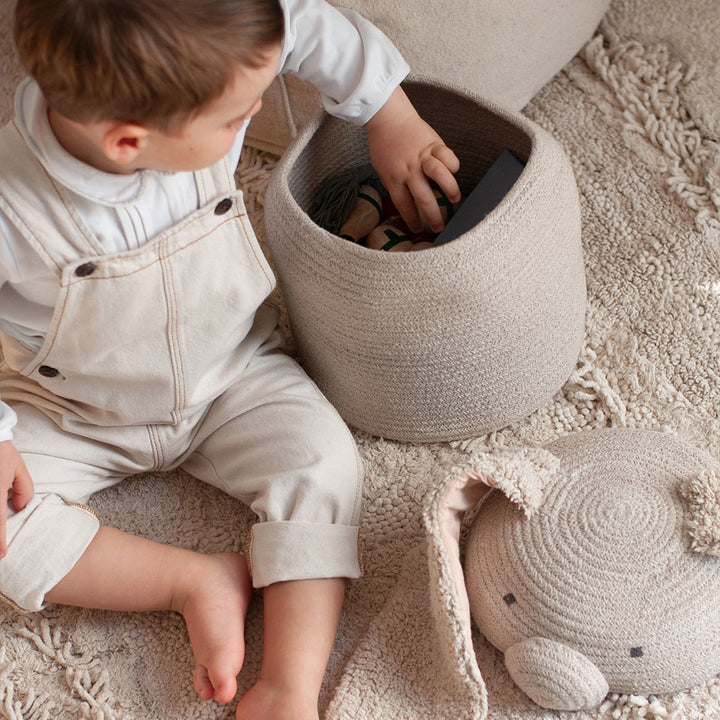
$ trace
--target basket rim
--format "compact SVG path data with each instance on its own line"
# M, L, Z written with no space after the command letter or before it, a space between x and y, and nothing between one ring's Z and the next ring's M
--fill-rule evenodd
M315 243L321 243L346 256L400 268L405 265L416 267L448 259L478 242L477 227L448 243L421 252L409 253L383 253L343 239L315 224L300 205L290 188L289 177L299 158L317 132L327 123L342 122L322 110L301 131L285 152L274 171L268 189L270 195L282 195L286 211L298 228L297 237L312 231ZM530 143L530 151L521 176L498 205L488 215L483 222L488 231L482 233L484 242L492 243L497 231L512 219L519 197L531 193L546 181L545 159L549 156L561 157L572 175L570 164L558 142L546 131L533 121L453 84L411 75L402 86L439 89L463 96L525 134Z

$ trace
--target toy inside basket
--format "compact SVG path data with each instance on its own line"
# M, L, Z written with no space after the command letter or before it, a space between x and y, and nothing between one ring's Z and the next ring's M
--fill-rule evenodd
M542 406L560 389L574 367L584 338L585 280L581 249L579 200L570 164L556 140L522 115L512 114L454 88L415 80L403 86L420 113L460 157L459 185L467 195L504 149L526 162L524 172L497 207L479 224L450 243L418 252L390 253L361 247L316 226L307 213L324 179L369 162L365 131L326 115L307 128L288 149L275 172L266 197L267 234L303 365L348 423L369 433L406 441L438 441L472 436L498 429L525 416Z

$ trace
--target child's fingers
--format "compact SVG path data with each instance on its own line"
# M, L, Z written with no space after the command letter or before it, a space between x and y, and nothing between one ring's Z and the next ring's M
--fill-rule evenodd
M403 184L387 189L390 193L393 203L402 217L405 221L412 232L419 232L422 226L413 195L411 191L407 186Z
M450 170L441 160L434 156L430 156L422 161L422 169L425 176L435 181L445 194L450 201L454 203L459 201L461 197L460 189L454 176Z
M456 155L448 146L443 143L436 143L432 149L432 155L445 165L451 173L455 173L459 170L460 162Z
M444 228L444 223L438 203L435 194L424 175L409 182L409 189L413 196L415 203L426 220L430 228L434 232L439 232Z
M16 468L16 473L13 485L13 490L12 503L15 510L18 511L22 510L32 498L34 494L34 486L31 477L22 460L20 466Z

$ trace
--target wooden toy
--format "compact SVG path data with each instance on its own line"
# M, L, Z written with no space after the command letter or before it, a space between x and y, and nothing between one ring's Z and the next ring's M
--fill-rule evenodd
M334 234L338 234L342 225L346 222L358 199L358 194L362 186L371 185L383 198L388 194L371 165L367 164L351 168L331 175L324 179L315 193L314 198L308 209L308 215L318 226Z
M409 251L413 249L414 244L403 231L395 225L386 224L382 224L372 230L368 236L366 242L367 247L372 249L395 252Z
M424 250L433 247L437 234L433 233L423 213L419 213L423 229L418 233L411 233L400 216L392 200L371 165L363 165L326 178L321 185L308 212L312 220L321 227L351 242L365 245L370 248L396 252ZM433 184L433 189L444 223L450 222L461 203L451 203L443 191ZM378 230L370 241L369 237L374 230Z
M380 222L382 211L382 199L379 191L371 185L365 184L360 186L355 203L347 219L340 228L338 234L342 237L356 243L369 234Z

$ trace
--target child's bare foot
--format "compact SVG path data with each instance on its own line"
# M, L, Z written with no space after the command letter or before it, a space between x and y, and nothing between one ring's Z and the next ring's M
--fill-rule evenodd
M318 705L318 697L301 688L295 692L291 689L274 685L270 682L261 678L249 691L242 696L236 710L236 720L319 720Z
M202 699L208 700L214 697L220 703L230 702L238 692L236 679L244 660L244 623L252 593L252 585L245 558L237 553L222 553L211 555L200 555L201 561L194 567L188 568L186 590L174 601L173 608L184 616L196 664L194 675L194 687Z

